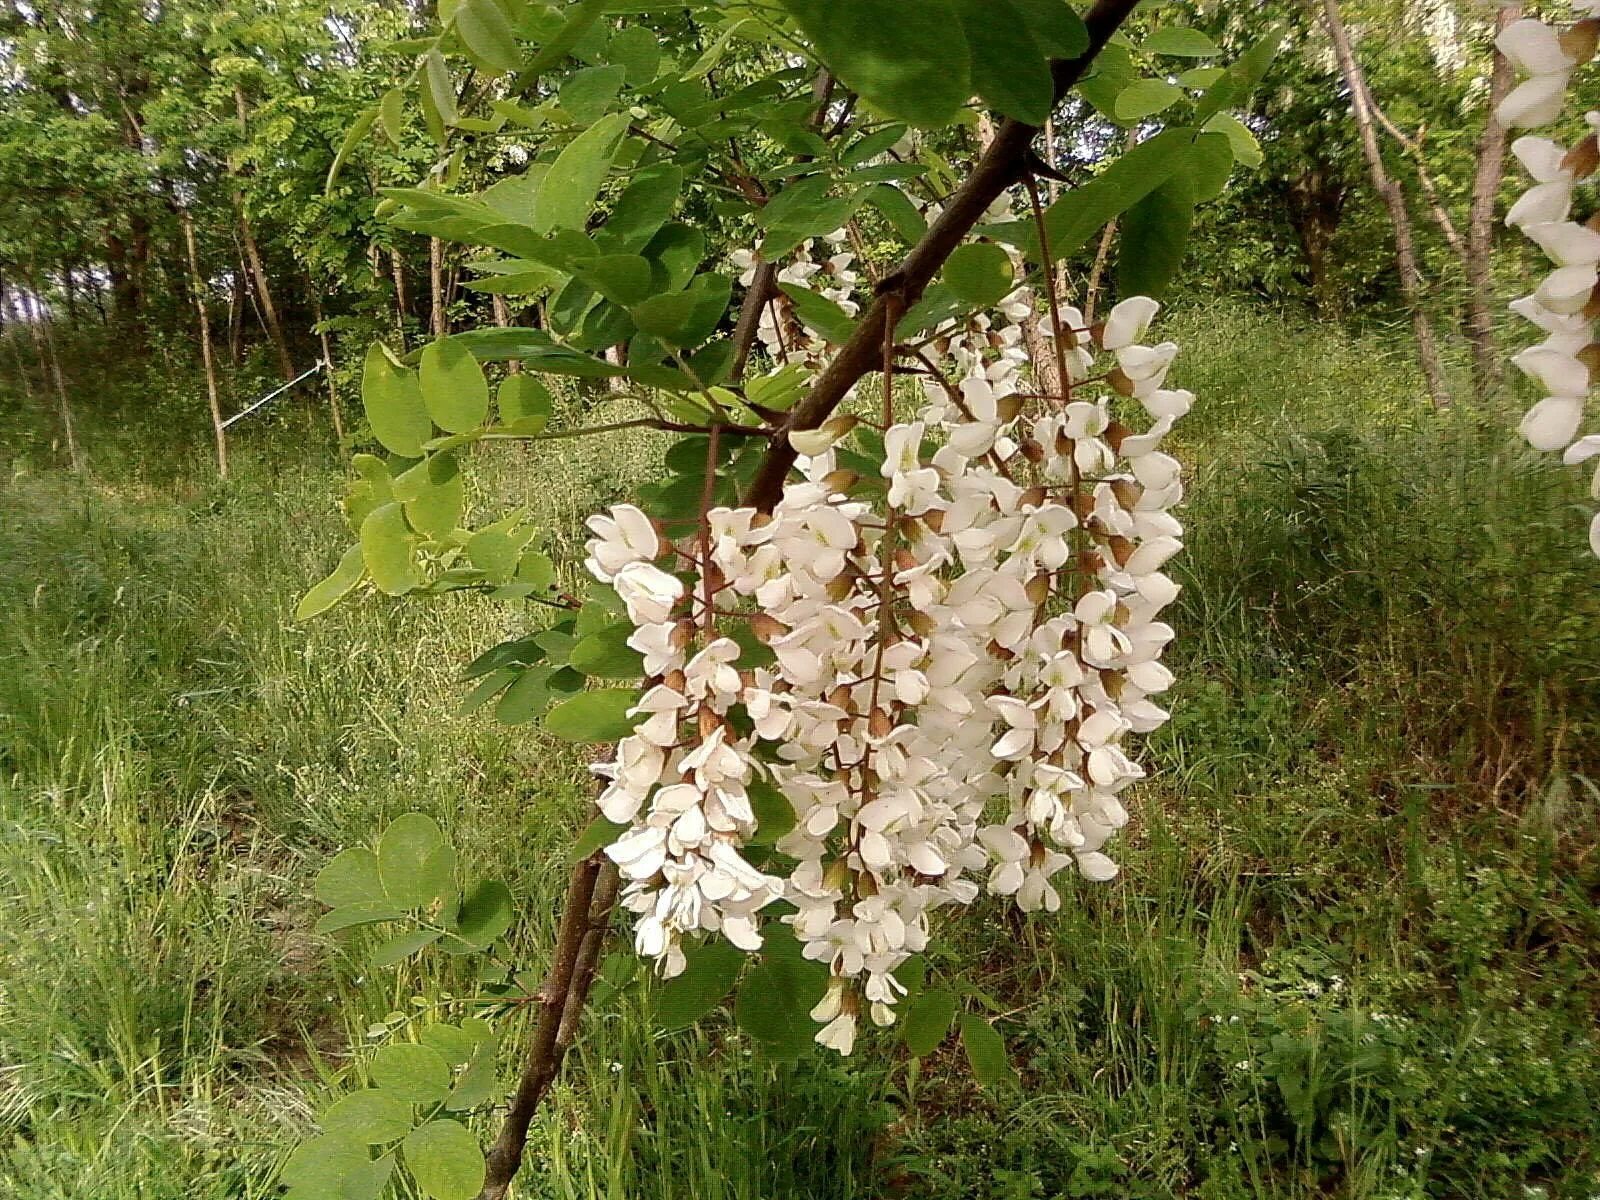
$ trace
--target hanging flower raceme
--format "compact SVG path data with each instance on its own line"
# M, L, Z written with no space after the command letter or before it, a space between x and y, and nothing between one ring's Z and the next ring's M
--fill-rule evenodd
M943 324L916 351L897 346L895 370L920 384L920 410L903 415L891 380L879 425L851 415L791 436L799 466L772 511L711 507L692 534L672 541L638 509L623 505L590 519L589 570L619 592L648 678L614 761L593 768L608 781L598 803L605 816L628 827L606 851L622 872L638 950L669 976L683 970L689 940L720 934L747 951L761 948L765 921L786 923L807 957L828 965L833 982L814 1011L820 1043L849 1054L862 1016L887 1026L905 989L894 973L927 945L936 910L970 903L984 891L1013 898L1022 910L1057 910L1064 871L1101 882L1117 873L1105 846L1129 818L1121 797L1144 774L1127 742L1167 720L1158 700L1173 678L1158 660L1174 632L1159 617L1179 591L1162 568L1181 547L1179 466L1159 445L1194 397L1164 384L1177 347L1144 340L1158 305L1142 297L1123 301L1093 330L1075 309L1062 308L1043 337L1062 365L1063 395L1028 393L1020 324L1034 315L1034 297L1019 289L992 312ZM763 311L760 338L775 362L822 370L831 351L782 293ZM838 234L824 260L804 246L778 276L849 309L855 277ZM784 875L752 866L753 791L782 796L794 819L775 847ZM741 666L741 626L769 647L764 666ZM741 252L734 261L753 281L757 255Z
M1562 453L1564 462L1574 466L1600 454L1600 434L1583 434L1593 371L1600 363L1600 346L1595 343L1595 323L1600 314L1600 223L1593 217L1581 223L1571 219L1576 189L1591 178L1600 164L1600 113L1585 114L1590 131L1570 148L1548 138L1527 135L1513 142L1512 151L1534 182L1507 213L1506 224L1522 230L1550 259L1554 267L1532 294L1512 302L1511 308L1545 333L1545 340L1518 353L1511 361L1547 393L1524 416L1520 431L1534 449ZM1570 27L1560 30L1532 18L1511 23L1497 38L1497 46L1526 78L1509 94L1499 109L1499 117L1513 129L1549 125L1562 117L1571 74L1594 57L1600 36L1600 5L1590 0L1576 6L1583 17ZM1591 550L1600 557L1600 512L1595 512L1588 531ZM1600 501L1600 471L1598 467L1591 482L1591 496Z

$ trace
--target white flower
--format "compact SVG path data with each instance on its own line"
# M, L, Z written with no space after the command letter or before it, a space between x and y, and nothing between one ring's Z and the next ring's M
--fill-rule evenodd
M1566 396L1552 396L1537 402L1525 415L1518 429L1534 449L1548 451L1565 449L1573 440L1583 419L1584 402L1582 398Z
M1536 75L1517 85L1500 104L1497 113L1502 123L1511 128L1537 127L1551 123L1559 117L1563 106L1568 78L1565 74Z
M1109 313L1104 324L1100 339L1102 347L1108 351L1116 351L1138 342L1143 336L1160 307L1158 302L1146 296L1134 296L1119 302Z
M630 619L637 624L659 624L667 621L676 605L684 596L684 587L681 581L647 562L633 561L623 565L613 577L612 582L627 609Z
M631 505L619 505L609 509L610 515L593 515L585 524L599 536L588 541L586 567L596 577L608 583L621 568L631 563L656 559L660 552L660 543L652 522L640 509Z

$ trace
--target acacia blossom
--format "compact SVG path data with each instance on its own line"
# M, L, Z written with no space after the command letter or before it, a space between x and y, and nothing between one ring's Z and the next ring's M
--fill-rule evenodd
M635 947L667 977L682 971L689 942L719 933L747 952L760 949L766 920L787 924L808 958L828 965L832 983L814 1011L820 1044L849 1054L862 1016L888 1026L905 991L894 972L927 946L936 910L970 903L986 890L1030 911L1059 909L1063 871L1104 882L1118 871L1104 847L1129 818L1121 797L1144 773L1124 745L1167 720L1158 698L1173 680L1157 660L1174 633L1159 617L1180 589L1161 569L1181 546L1179 465L1159 445L1194 397L1163 385L1177 347L1143 341L1158 305L1143 296L1123 301L1094 329L1068 307L1041 337L1065 368L1063 395L1028 395L1022 322L1034 319L1035 297L1020 287L990 312L942 324L915 359L895 368L920 385L917 412L901 416L892 392L875 438L852 415L791 435L799 467L769 515L747 508L710 508L691 534L673 541L631 505L591 518L587 566L622 597L648 677L614 761L593 766L606 780L600 811L628 827L607 850L625 881L622 904L635 914ZM764 309L758 335L775 364L821 371L833 351L783 293ZM849 312L855 280L840 233L796 252L779 279L824 294ZM787 804L794 822L773 847L784 874L752 865L756 791ZM748 662L730 629L743 622L771 653ZM759 264L754 251L733 256L749 285ZM863 451L874 455L875 477L857 471Z
M1549 138L1525 135L1513 142L1511 149L1535 183L1511 207L1505 220L1538 245L1554 266L1532 294L1512 302L1511 309L1544 332L1544 340L1519 352L1511 361L1546 393L1524 416L1519 431L1535 450L1562 453L1564 463L1577 466L1600 454L1600 433L1583 434L1594 368L1600 365L1600 348L1595 345L1595 320L1600 317L1600 233L1593 218L1583 224L1570 220L1576 187L1591 178L1600 162L1600 111L1584 114L1590 132L1569 148ZM1593 59L1600 36L1600 1L1582 0L1575 7L1582 16L1574 25L1561 30L1531 18L1512 22L1497 38L1496 45L1526 78L1506 97L1497 114L1509 127L1530 128L1551 124L1563 115L1567 89L1574 71ZM1600 557L1600 513L1594 513L1589 528L1590 549ZM1598 464L1590 485L1591 498L1600 501L1600 468Z

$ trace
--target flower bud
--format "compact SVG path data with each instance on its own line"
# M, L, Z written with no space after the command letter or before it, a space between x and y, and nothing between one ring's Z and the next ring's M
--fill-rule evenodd
M1106 377L1107 384L1122 397L1129 397L1133 395L1135 390L1135 384L1123 371L1120 366L1112 369Z
M1560 171L1571 173L1575 179L1582 179L1591 175L1600 164L1600 140L1592 133L1571 148L1560 161Z
M1042 446L1031 438L1026 438L1019 445L1019 452L1031 463L1037 465L1043 462L1046 456L1045 452Z
M769 614L762 612L758 612L751 615L749 621L751 630L758 640L765 644L770 643L788 632L788 627Z
M1559 40L1562 52L1574 61L1574 65L1583 65L1592 59L1600 42L1600 19L1588 18L1577 22L1559 35Z
M839 494L848 493L859 481L860 477L857 472L844 468L839 468L828 474L821 481L824 488L831 494Z

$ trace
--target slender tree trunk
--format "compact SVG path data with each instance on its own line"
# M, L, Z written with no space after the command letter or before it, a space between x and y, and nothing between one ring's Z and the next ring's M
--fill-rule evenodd
M73 267L69 264L63 266L62 273L64 293L69 324L75 329L79 323L79 308L76 282Z
M1086 322L1093 324L1097 304L1110 254L1117 233L1118 221L1114 218L1103 228L1084 291L1084 313Z
M280 369L286 382L295 378L295 372L282 325L273 298L270 285L245 207L242 191L234 190L234 202L238 225L248 264L258 296L262 318L277 355Z
M226 437L220 401L203 277L200 268L192 219L186 210L180 210L179 216L185 241L190 287L196 311L203 364L206 378L210 411L212 420L219 476L225 480L228 475L228 463Z
M1471 194L1466 242L1465 265L1468 282L1466 330L1471 349L1474 387L1480 400L1493 390L1501 378L1501 365L1495 335L1493 282L1491 267L1496 199L1503 171L1508 132L1497 116L1497 109L1513 84L1513 71L1507 58L1494 48L1485 122L1478 144L1476 169ZM1511 3L1496 10L1494 30L1496 35L1523 14L1521 4Z
M343 450L345 434L333 367L333 359L329 337L322 326L323 312L315 283L308 279L307 293L311 299L313 318L317 326L332 423L341 451Z
M1422 279L1415 252L1412 227L1402 187L1388 175L1377 138L1373 110L1363 73L1355 58L1336 0L1321 0L1323 15L1345 83L1350 90L1354 118L1373 185L1386 206L1392 226L1402 298L1411 316L1420 364L1434 409L1444 409L1451 403L1432 327L1423 304Z
M389 250L395 292L396 310L396 325L402 350L405 345L405 319L409 312L403 261L401 254L396 247Z
M430 280L430 329L434 337L441 337L448 333L444 295L443 249L441 238L431 237L429 241Z
M244 317L243 311L248 299L246 292L246 275L241 261L239 268L232 273L229 303L228 336L229 358L232 367L237 368L242 358Z
M58 412L71 469L80 473L83 465L75 433L75 425L71 406L54 340L51 323L42 301L36 273L30 265L25 278L33 310L30 324L36 345L36 352L53 385L58 405Z
M503 295L493 294L491 298L495 322L500 328L507 328L513 325L508 303ZM507 372L513 374L520 373L522 369L521 360L512 359L507 361L506 366Z

